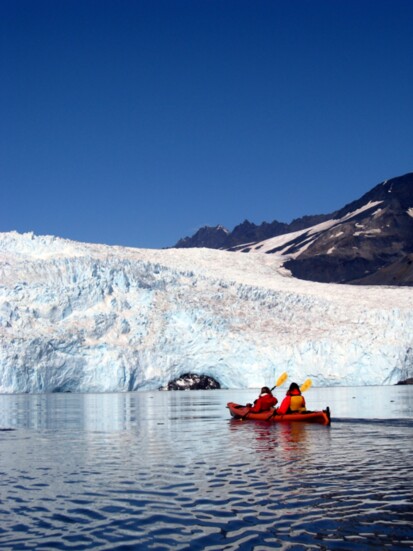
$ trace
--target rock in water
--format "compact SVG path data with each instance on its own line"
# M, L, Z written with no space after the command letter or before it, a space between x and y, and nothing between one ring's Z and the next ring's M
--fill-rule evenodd
M200 390L219 389L221 388L220 384L216 380L209 376L187 373L174 380L169 382L167 386L167 390Z

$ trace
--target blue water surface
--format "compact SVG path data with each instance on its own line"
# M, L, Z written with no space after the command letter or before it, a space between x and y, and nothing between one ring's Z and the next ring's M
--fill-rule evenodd
M148 392L115 394L1 395L0 401L0 550L85 550L173 550L326 550L413 549L413 386L318 389L312 387L306 394L308 408L316 409L330 405L333 418L331 427L300 423L274 423L232 420L226 407L228 400L243 403L254 400L258 390L227 391ZM286 389L276 392L281 399Z

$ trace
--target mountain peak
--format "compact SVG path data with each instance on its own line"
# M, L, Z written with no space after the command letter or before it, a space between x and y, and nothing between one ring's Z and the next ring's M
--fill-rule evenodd
M228 229L221 225L218 225L213 227L209 226L204 226L198 229L196 233L191 237L186 237L179 240L175 246L175 248L182 248L203 247L217 249L224 248L227 237L229 233Z

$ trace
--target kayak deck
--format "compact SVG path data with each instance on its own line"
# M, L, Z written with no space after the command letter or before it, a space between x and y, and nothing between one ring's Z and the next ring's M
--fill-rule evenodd
M250 408L232 402L227 403L231 416L237 419L245 420L257 420L275 422L304 422L317 423L325 425L330 425L331 422L330 411L328 407L324 410L320 411L311 411L300 413L293 413L281 415L276 414L276 410L273 408L268 411L257 413L250 413Z

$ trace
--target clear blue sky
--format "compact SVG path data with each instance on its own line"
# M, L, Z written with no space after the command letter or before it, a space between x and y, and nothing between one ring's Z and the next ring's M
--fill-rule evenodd
M305 214L328 213L361 196L380 181L413 171L413 0L0 0L0 231L31 231L83 241L153 248L171 246L180 238L194 233L200 226L221 224L231 229L245 219L258 223L275 220L287 222Z

